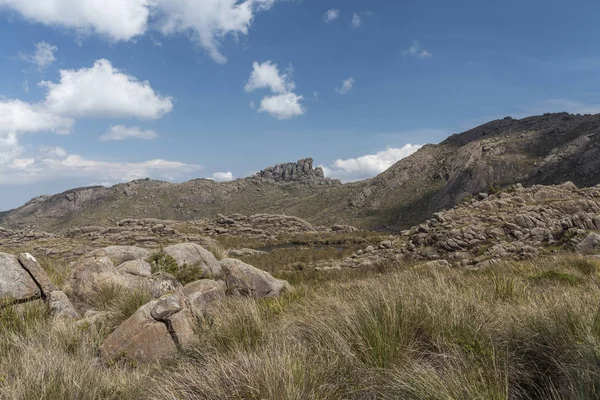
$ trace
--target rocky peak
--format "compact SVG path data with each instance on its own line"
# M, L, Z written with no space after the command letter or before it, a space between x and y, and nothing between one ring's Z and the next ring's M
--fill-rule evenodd
M257 176L268 180L272 180L278 182L307 182L327 183L331 184L340 182L337 180L333 180L329 178L325 178L323 169L321 167L313 168L313 158L307 158L294 162L279 164L259 172Z

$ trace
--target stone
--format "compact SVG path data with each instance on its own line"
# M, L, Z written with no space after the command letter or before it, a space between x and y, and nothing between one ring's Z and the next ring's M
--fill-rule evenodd
M147 278L152 275L151 266L149 263L143 260L133 260L125 262L117 267L117 271L121 273L125 273L138 276Z
M79 318L79 315L75 309L65 293L61 291L52 291L48 296L47 300L50 312L55 318L68 319L75 319Z
M600 234L596 233L590 233L584 240L577 245L576 250L580 254L585 255L600 254Z
M198 244L190 243L183 243L167 247L164 250L165 254L173 257L176 261L180 268L184 265L196 266L201 267L206 277L216 277L221 275L221 267L218 261L213 254Z
M5 301L14 302L19 302L28 301L41 298L42 294L40 289L27 271L22 266L17 257L4 253L0 253L0 304Z
M168 320L168 318L177 313L183 309L181 296L175 295L165 295L158 300L156 304L152 309L151 312L152 317L158 321L163 321Z
M380 244L380 248L385 249L393 249L394 246L392 241L390 240L385 240L387 241L382 241Z
M225 278L225 282L229 293L240 296L259 298L268 297L277 297L292 289L289 283L283 280L276 279L266 272L234 259L225 259L220 262Z
M121 359L132 360L145 364L155 363L163 359L171 357L177 354L178 349L165 323L155 320L150 314L152 310L158 302L157 300L148 303L140 308L128 319L124 322L112 333L105 339L100 348L100 357L105 361L117 361Z
M115 361L120 359L131 360L145 364L151 364L175 356L179 351L190 343L196 335L196 321L192 313L186 305L186 299L179 295L171 295L148 303L139 309L104 340L100 348L100 357L106 361ZM157 320L154 315L162 319Z
M201 315L209 306L212 302L226 298L226 290L227 288L225 282L205 279L199 281L193 282L187 285L183 288L183 293L189 300L192 311L197 315Z
M448 261L444 260L434 260L436 261L431 261L425 264L427 267L434 268L448 268L450 267L450 263Z
M42 293L42 298L46 298L50 293L59 290L49 278L46 272L32 255L28 253L23 253L18 255L18 259L23 268L29 273L40 289Z
M97 255L101 257L108 257L112 261L114 265L120 265L128 261L137 260L143 260L147 259L150 255L149 251L139 247L133 246L110 246L105 248L97 250L91 253L91 255Z

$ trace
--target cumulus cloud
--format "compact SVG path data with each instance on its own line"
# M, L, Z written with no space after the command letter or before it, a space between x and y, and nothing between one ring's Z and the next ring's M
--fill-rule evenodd
M260 64L257 62L253 62L253 70L249 79L245 86L245 92L251 92L258 89L269 89L275 93L286 93L294 90L295 86L291 76L291 70L287 73L281 73L278 68L277 64L273 64L270 60Z
M342 86L339 88L334 89L339 93L339 94L344 95L350 92L353 88L355 82L353 78L351 77L342 82Z
M339 10L335 9L331 9L327 11L326 12L324 18L325 22L327 23L331 22L335 20L339 17Z
M38 70L42 71L56 60L54 54L58 49L58 48L43 41L36 44L36 50L33 55L21 54L21 59L22 59L37 66Z
M359 28L362 24L362 17L356 13L353 13L353 15L351 23L352 27L356 29L357 28Z
M0 5L16 11L29 21L54 26L59 26L77 31L80 34L96 33L109 38L114 41L126 41L144 33L147 28L147 24L150 13L151 0L0 0Z
M419 41L414 40L408 49L404 50L403 55L406 57L415 57L423 59L428 58L433 56L433 54L426 50L422 48L422 47L419 42Z
M189 34L198 45L205 49L211 58L221 63L227 60L220 50L222 40L228 36L236 38L240 35L247 35L257 13L271 8L276 0L0 0L0 10L3 6L19 13L26 19L33 22L75 30L78 35L98 34L114 41L129 41L147 32L150 26L155 27L165 35L180 33Z
M11 133L15 134L34 133L45 131L51 131L60 134L68 134L71 130L74 123L73 119L64 117L53 113L39 105L34 105L18 100L7 100L5 101L0 101L0 137L5 136Z
M122 125L118 125L116 126L111 126L109 131L100 138L101 141L118 141L128 139L135 139L150 140L158 138L159 136L155 131L151 130L143 130L138 127L129 127Z
M260 64L254 61L253 70L249 79L245 86L246 92L250 92L260 89L268 89L275 94L271 96L265 96L261 101L258 112L265 112L277 119L284 120L304 114L305 110L301 103L304 97L292 92L295 88L295 84L292 79L292 75L293 71L291 66L286 73L280 72L278 66L269 61Z
M257 12L270 9L276 0L155 0L158 13L158 19L161 32L166 35L184 32L190 32L199 45L205 49L213 60L223 64L228 59L219 51L221 40L228 35L247 35Z
M66 178L80 178L95 181L124 182L148 177L157 179L176 180L189 177L191 173L201 170L202 166L169 161L158 159L135 163L125 162L110 162L87 159L78 155L68 154L64 149L56 148L40 148L39 154L35 157L29 158L17 158L6 164L0 164L0 184L29 184L44 181L56 180Z
M385 171L398 161L413 154L423 146L408 144L400 148L391 148L369 155L344 160L340 159L336 160L330 167L323 167L325 174L329 177L339 179L345 182L350 182L370 178L375 176Z
M172 97L164 97L156 93L147 81L141 82L113 67L109 60L102 59L95 62L93 67L76 70L60 70L60 83L44 81L39 84L47 90L45 106L48 110L58 115L78 117L108 117L119 118L136 117L142 119L156 119L171 111L173 107Z
M234 177L232 172L217 172L212 175L212 179L218 182L224 182L231 181L235 178Z
M262 99L259 112L266 112L276 118L282 120L302 115L306 112L301 104L303 97L292 93L283 94L272 96L268 96Z
M38 106L17 100L5 100L0 102L0 166L5 165L21 155L23 148L19 143L19 136L23 134L32 133L36 133L44 131L52 131L59 134L66 134L70 132L74 123L72 119L60 117L52 114Z

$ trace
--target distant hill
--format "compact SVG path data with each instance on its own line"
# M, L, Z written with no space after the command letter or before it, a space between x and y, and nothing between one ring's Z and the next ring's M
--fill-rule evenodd
M314 168L312 158L271 167L251 177L223 183L200 179L178 184L147 180L139 180L109 188L97 187L75 189L58 195L39 197L16 209L0 215L0 224L11 227L36 225L45 230L61 230L83 225L107 225L124 218L151 218L186 220L236 213L271 213L295 215L317 225L344 223L366 228L390 230L400 230L420 223L434 212L454 206L469 196L512 184L556 184L569 180L582 187L600 184L600 115L576 115L558 113L531 117L519 120L507 117L452 136L438 145L427 145L411 156L401 160L377 177L356 183L344 184L324 177L321 168Z

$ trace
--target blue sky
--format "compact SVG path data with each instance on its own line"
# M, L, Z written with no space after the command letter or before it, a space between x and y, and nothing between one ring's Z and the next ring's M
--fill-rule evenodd
M332 176L348 181L373 176L426 143L437 143L449 135L506 115L517 117L556 111L600 113L600 51L597 46L599 1L522 1L486 2L466 0L360 0L0 0L0 206L0 210L15 207L35 196L92 184L110 184L142 177L180 181L202 176L224 180L246 176L272 164L311 156Z

